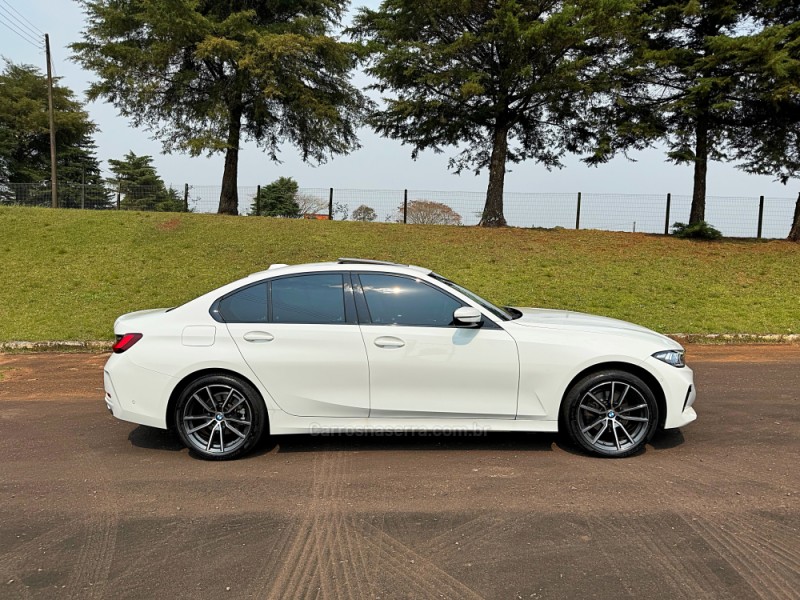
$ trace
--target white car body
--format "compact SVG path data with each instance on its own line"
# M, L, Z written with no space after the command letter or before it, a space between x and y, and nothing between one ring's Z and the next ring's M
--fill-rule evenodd
M669 338L631 323L562 310L520 309L522 317L505 321L468 296L440 282L429 270L411 266L333 262L291 266L279 265L224 286L173 309L146 310L123 315L114 324L115 335L138 332L143 339L121 354L111 354L104 371L105 403L118 419L159 428L170 428L172 406L183 385L199 373L221 372L238 375L257 389L266 405L270 435L404 428L414 430L459 429L544 432L557 432L561 405L571 385L584 374L604 366L623 366L658 386L655 394L660 404L660 428L678 428L697 418L692 406L696 395L691 368L677 368L652 356L659 351L683 349ZM225 323L213 318L209 308L221 297L251 283L291 275L333 272L390 274L411 277L442 290L481 312L486 328L424 327L354 323L329 325L285 323Z

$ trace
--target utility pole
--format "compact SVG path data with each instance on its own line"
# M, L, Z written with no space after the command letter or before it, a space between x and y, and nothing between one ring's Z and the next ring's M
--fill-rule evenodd
M52 207L57 209L58 205L57 175L56 156L55 125L54 118L52 75L49 34L45 34L46 57L47 65L48 95L50 141L51 175L51 187Z

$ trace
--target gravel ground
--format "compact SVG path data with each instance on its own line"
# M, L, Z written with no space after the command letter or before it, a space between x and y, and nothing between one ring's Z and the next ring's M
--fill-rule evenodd
M257 453L232 463L208 463L192 458L173 434L114 420L102 404L102 354L0 354L0 598L567 598L797 598L800 587L800 418L800 346L689 347L688 358L698 381L697 421L682 430L660 434L643 454L624 460L587 458L551 434L495 434L472 437L292 437L269 439Z

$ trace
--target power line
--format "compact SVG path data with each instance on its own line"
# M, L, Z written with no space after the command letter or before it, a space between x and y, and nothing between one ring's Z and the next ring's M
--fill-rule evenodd
M0 17L3 17L7 21L14 25L14 27L31 38L36 39L40 38L39 34L13 14L1 5L0 6Z
M11 23L4 20L4 15L0 14L0 23L14 33L19 37L38 49L41 49L41 43L37 41L29 34L22 31L16 27Z
M0 0L4 4L7 6L32 28L40 35L44 36L44 32L37 27L13 6L6 0Z

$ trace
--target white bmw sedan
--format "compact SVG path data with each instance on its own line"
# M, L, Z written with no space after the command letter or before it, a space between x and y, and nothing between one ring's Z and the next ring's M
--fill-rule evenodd
M693 372L684 364L683 347L667 337L631 323L562 310L499 307L426 268L360 259L341 259L336 262L290 266L280 264L212 291L177 308L140 311L121 316L114 325L117 342L104 370L105 403L116 418L148 426L176 429L187 448L206 459L232 459L251 450L263 435L366 431L493 431L566 432L571 440L590 454L619 458L638 452L659 429L682 427L695 419Z

